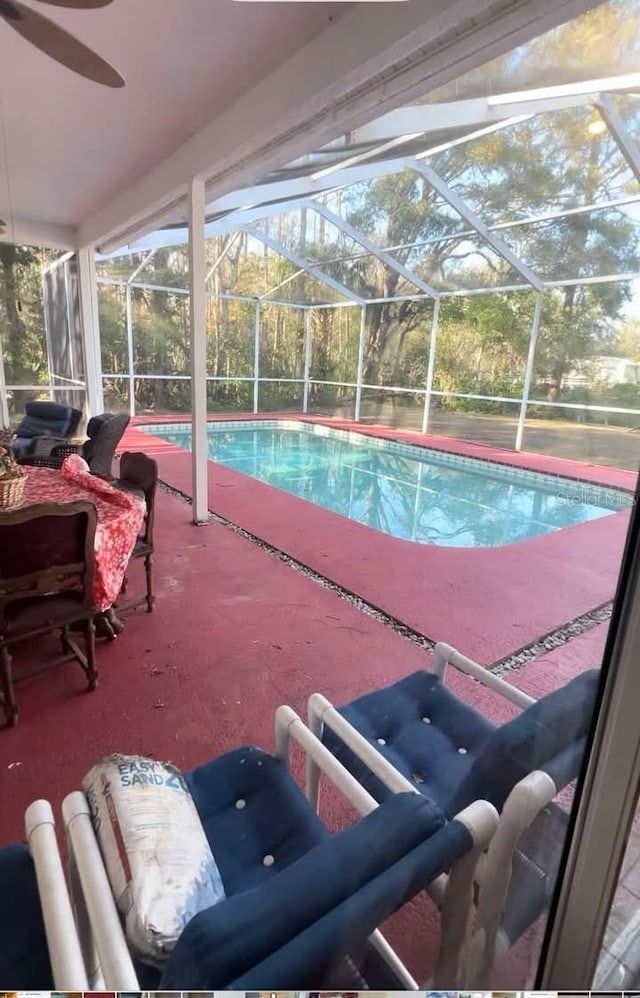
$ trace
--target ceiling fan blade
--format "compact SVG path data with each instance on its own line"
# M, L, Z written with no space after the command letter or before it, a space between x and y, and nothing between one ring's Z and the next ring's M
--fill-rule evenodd
M46 54L69 69L95 82L114 88L124 87L125 82L121 75L104 60L85 45L54 22L25 6L16 0L0 0L0 14L15 31Z
M76 9L95 9L107 6L113 2L113 0L39 0L39 2L55 6Z

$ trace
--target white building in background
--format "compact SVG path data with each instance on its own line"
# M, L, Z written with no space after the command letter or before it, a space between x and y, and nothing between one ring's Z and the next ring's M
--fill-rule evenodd
M601 355L592 357L581 362L566 375L563 381L564 387L571 388L588 387L597 383L602 385L629 384L640 384L640 363L629 358Z

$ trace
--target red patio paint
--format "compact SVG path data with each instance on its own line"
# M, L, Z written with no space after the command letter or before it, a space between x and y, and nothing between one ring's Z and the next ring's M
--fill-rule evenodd
M0 771L4 797L12 803L0 815L0 844L22 839L24 808L37 797L50 798L58 816L60 802L99 757L113 751L136 752L170 760L185 770L234 747L251 742L273 750L273 711L287 701L303 714L308 694L319 689L337 704L429 664L431 655L222 525L192 526L188 505L161 492L158 497L156 576L158 601L152 616L141 610L128 616L125 632L114 642L99 644L100 688L87 694L81 672L72 664L37 677L18 688L21 719L17 729L0 731ZM210 469L211 506L246 526L253 502L264 505L266 527L272 522L284 540L290 522L297 551L305 525L333 530L342 518L214 464ZM509 680L538 696L585 668L598 664L606 624L509 675ZM391 941L420 980L430 974L439 921L430 904L419 898L384 927ZM190 455L134 426L128 432L122 449L144 449L159 460L164 479L190 492ZM539 939L539 926L533 928L499 966L493 986L526 987ZM497 723L513 715L516 709L451 670L449 681L458 693ZM350 809L329 790L322 797L322 815L334 830L354 819ZM446 615L436 636L453 642L452 634L466 618L463 601L456 599L456 611ZM489 642L495 629L508 638L504 607L492 606L481 627ZM537 596L528 562L524 619L535 613ZM525 639L516 631L508 652L543 633L528 625ZM341 534L328 534L323 542L328 553L340 551ZM388 570L383 556L375 558L379 592ZM17 670L29 660L29 649L16 655ZM132 569L132 586L142 584L141 571ZM473 653L473 629L464 650ZM480 589L487 582L481 574L475 582ZM321 515L316 522L309 518L315 509ZM295 774L303 779L298 759ZM244 500L242 487L252 487ZM42 644L32 650L42 657ZM354 541L350 550L363 552Z
M157 605L151 616L142 610L127 615L125 631L114 642L98 644L99 688L88 694L81 670L70 663L19 685L20 722L16 728L0 730L0 780L4 799L12 803L0 812L0 845L23 839L23 812L34 799L46 797L60 820L59 805L97 759L113 751L143 754L172 762L186 770L241 744L253 743L273 751L273 714L279 703L289 703L303 715L309 694L320 689L338 704L430 664L430 654L221 525L194 527L188 505L161 492L158 497L156 575ZM431 904L421 897L392 919L384 930L414 972L424 979L431 972L439 921ZM496 722L512 716L513 708L470 681L451 672L451 686ZM322 816L335 831L354 820L354 814L338 795L325 788L322 795ZM47 648L35 644L16 653L16 672L29 663L30 653L42 660ZM510 976L518 954L532 945L529 936L508 959ZM133 567L131 587L142 585L142 571ZM297 758L295 774L302 784L303 770ZM528 966L523 959L521 972L524 983Z

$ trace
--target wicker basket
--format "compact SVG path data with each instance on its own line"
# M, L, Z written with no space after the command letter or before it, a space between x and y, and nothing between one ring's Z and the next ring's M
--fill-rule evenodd
M26 482L26 476L23 474L12 478L0 479L0 509L9 509L22 502L24 497Z
M20 503L24 497L26 482L26 475L17 463L9 447L0 446L0 509L8 509Z

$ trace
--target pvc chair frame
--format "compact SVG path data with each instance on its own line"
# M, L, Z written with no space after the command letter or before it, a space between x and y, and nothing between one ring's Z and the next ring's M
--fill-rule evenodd
M488 848L475 869L475 881L478 886L478 898L474 929L467 954L466 967L461 968L455 986L481 988L489 987L494 962L510 948L511 942L500 927L500 919L507 898L511 876L513 855L522 835L542 810L553 801L558 791L551 777L540 769L531 772L514 786L503 807L494 833L486 844ZM314 693L308 700L308 724L313 734L320 740L326 724L392 793L421 792L408 780L362 735L354 728L322 694ZM435 646L432 672L442 680L449 664L523 709L533 704L535 700L442 641ZM307 797L318 810L321 774L312 759L307 758ZM456 920L451 910L457 899L450 896L447 910L439 897L440 885L436 882L429 887L430 894L442 907L442 937L446 948L449 921ZM449 962L445 960L447 976L435 975L434 987L454 987L449 971L453 968L453 953Z
M81 791L74 791L63 800L62 810L69 849L72 894L86 971L91 986L121 991L139 991L139 984L92 825L86 797ZM470 832L473 848L457 862L447 876L438 877L436 891L441 899L446 936L441 947L435 976L437 980L452 980L460 949L465 936L477 861L494 833L498 814L489 802L475 802L456 817ZM374 799L310 731L291 707L281 706L276 710L275 727L276 756L289 770L291 745L293 741L305 752L308 772L312 767L327 776L363 817L379 806ZM375 930L370 941L406 988L416 990L418 984L381 933Z

